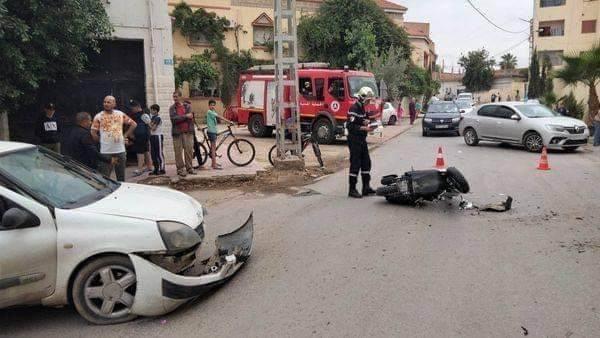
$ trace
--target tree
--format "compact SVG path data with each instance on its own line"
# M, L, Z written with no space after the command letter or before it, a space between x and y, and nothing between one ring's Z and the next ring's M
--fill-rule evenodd
M353 68L366 65L365 59L369 59L371 55L378 55L388 50L390 46L402 47L403 59L410 59L411 49L407 34L403 29L397 26L373 0L325 0L314 16L306 16L302 18L298 27L298 35L299 43L304 52L304 61L313 61L328 62L334 67L342 67L346 65ZM359 54L359 50L364 50L368 45L369 49L364 57ZM375 45L371 44L372 35L375 40Z
M458 62L465 70L464 76L462 82L468 91L475 92L487 90L491 89L494 75L494 70L493 68L496 63L494 59L489 57L489 52L484 49L469 52L467 56L462 56Z
M510 53L507 53L501 56L501 60L499 64L502 70L512 70L516 68L518 62L516 56L515 56Z
M578 54L568 55L563 56L564 63L564 67L555 73L555 77L561 80L567 85L575 86L578 84L582 84L588 87L589 94L588 103L588 114L585 115L585 120L590 126L600 107L600 104L596 88L600 82L600 45L596 45L591 49Z
M530 99L534 99L540 97L543 93L543 89L540 84L541 84L540 69L539 60L537 54L537 49L533 53L529 69L530 69L529 81L527 97Z
M112 28L107 14L100 0L78 0L44 1L40 0L18 1L0 0L0 61L0 114L27 103L29 99L35 97L34 92L45 83L51 83L58 79L73 78L85 70L87 63L87 51L98 51L99 41L110 37Z
M387 52L375 57L374 61L366 68L373 73L378 83L384 82L387 87L387 98L397 101L401 100L401 88L406 78L406 72L409 63L403 58L402 48L391 46Z
M205 89L214 84L214 81L218 79L218 74L215 68L211 65L210 54L205 53L200 55L194 55L188 60L184 60L179 63L175 69L175 86L180 88L184 81L186 81L191 84L196 84L199 89Z
M583 117L585 109L585 105L583 100L578 102L572 90L569 94L561 98L558 102L562 102L564 106L567 110L569 116L579 119Z

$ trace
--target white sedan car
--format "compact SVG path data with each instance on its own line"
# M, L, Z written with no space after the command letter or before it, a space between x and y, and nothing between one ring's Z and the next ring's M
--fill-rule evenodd
M398 115L397 111L390 102L386 102L383 107L382 118L382 123L388 125L394 125L397 123L398 119Z
M41 304L49 306L59 306L72 303L82 317L95 324L113 324L127 321L139 316L154 316L164 314L200 294L210 287L225 281L240 269L251 253L253 237L253 220L251 215L242 227L229 234L218 236L215 242L216 250L211 257L202 260L195 254L204 242L204 209L198 202L185 194L164 188L114 182L65 157L35 146L20 143L0 142L0 309L20 305Z

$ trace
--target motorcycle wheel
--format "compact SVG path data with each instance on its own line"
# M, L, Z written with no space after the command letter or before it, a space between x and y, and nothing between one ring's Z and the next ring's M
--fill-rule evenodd
M460 192L465 194L469 192L470 188L469 184L466 179L458 169L454 167L449 167L446 172L447 172L447 179L451 181L452 185Z

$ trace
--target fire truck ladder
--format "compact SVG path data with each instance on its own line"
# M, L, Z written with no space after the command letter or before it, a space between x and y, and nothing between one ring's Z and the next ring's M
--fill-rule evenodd
M299 85L298 72L298 55L296 9L296 0L274 0L274 41L276 96L274 107L276 122L276 134L278 154L279 159L285 159L287 153L301 160L301 137L300 118L298 106ZM285 142L286 129L291 134L292 138L291 144ZM286 111L291 113L290 118L286 120ZM288 89L289 97L285 98L286 88Z

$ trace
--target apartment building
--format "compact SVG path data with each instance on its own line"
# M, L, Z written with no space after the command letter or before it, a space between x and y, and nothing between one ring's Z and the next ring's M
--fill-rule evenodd
M598 19L600 19L600 1L596 0L534 0L535 4L534 11L534 44L537 49L540 58L549 57L554 67L561 67L563 62L561 56L576 54L589 49L596 43L600 41L600 35L598 31ZM587 89L581 86L576 88L566 87L559 81L555 79L555 91L558 97L567 95L572 89L579 100L587 100Z
M435 45L430 36L430 24L421 22L404 22L402 25L408 34L411 45L413 49L411 59L416 65L433 72L437 57L435 50Z

